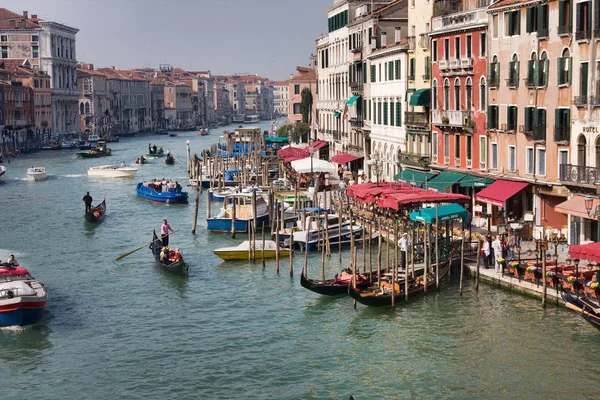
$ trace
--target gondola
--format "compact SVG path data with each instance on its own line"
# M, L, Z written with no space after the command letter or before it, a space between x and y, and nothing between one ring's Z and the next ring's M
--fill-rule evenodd
M169 153L168 153L166 157L165 162L168 165L173 165L175 163L175 159L173 155Z
M105 218L106 214L106 203L104 199L102 202L95 207L89 212L85 213L85 219L87 222L96 223L100 222Z
M303 271L302 273L300 282L302 287L319 294L323 295L332 296L346 294L348 293L348 287L350 283L348 280L339 279L338 277L330 279L324 280L310 279L305 276ZM365 289L369 286L370 274L366 273L367 274L360 274L365 278L357 283L357 288ZM377 276L377 271L373 271L373 276Z
M390 289L382 290L380 287L363 289L355 288L349 284L348 289L350 297L362 304L375 307L388 306L392 305L392 295ZM413 278L409 278L408 287L409 298L424 292L423 275ZM395 283L397 286L394 295L394 303L398 303L405 298L405 280L400 280ZM435 273L428 273L426 285L429 292L435 286L436 280ZM446 262L440 266L439 273L440 280L447 274L450 268L450 264Z
M154 256L156 264L163 270L170 273L181 275L188 275L188 267L184 260L183 256L180 252L180 257L179 261L173 261L166 263L160 260L160 254L163 247L163 243L161 239L157 236L155 231L153 231L153 238L152 242L149 247L151 250Z
M565 302L566 307L577 312L589 323L597 329L600 330L600 304L586 297L578 297L571 294L563 290L562 293L562 297Z

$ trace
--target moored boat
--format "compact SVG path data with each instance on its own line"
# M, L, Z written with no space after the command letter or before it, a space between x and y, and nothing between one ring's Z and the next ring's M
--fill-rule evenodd
M43 181L47 179L48 179L48 175L44 167L32 167L27 169L27 180L32 181Z
M216 232L231 232L233 223L235 232L248 232L250 222L254 220L252 205L252 193L236 193L226 196L224 201L225 207L220 209L218 213L214 216L207 218L207 227L209 231ZM269 224L269 206L261 195L256 195L256 226L252 229L257 230L261 229L263 222L267 227ZM235 222L233 219L233 210L235 206Z
M331 296L344 294L348 294L348 287L351 282L352 273L350 269L346 269L332 279L320 280L307 278L303 271L301 275L301 286L318 294ZM372 282L371 275L367 273L368 274L357 274L358 281L356 286L359 288L367 288L370 282ZM375 278L377 275L377 271L372 274Z
M89 212L85 213L84 217L87 222L100 222L105 218L106 214L106 203L105 198L102 202L95 207Z
M240 245L215 249L214 252L218 257L224 260L247 260L249 253L253 252L256 258L262 258L263 248L263 244L261 240L257 240L254 248L251 248L251 241L243 241ZM276 248L277 246L275 242L271 240L266 240L264 248L264 258L276 258ZM290 249L279 247L279 253L280 257L288 257L290 254Z
M119 165L103 165L89 168L87 172L88 176L92 177L115 178L130 178L134 177L138 170L138 168L131 167L127 166L124 167Z
M188 193L183 191L180 185L176 182L174 183L167 180L157 181L153 181L139 182L136 187L137 196L151 201L170 204L184 204L188 202Z
M302 224L302 219L298 219L296 228L286 228L280 231L280 240L284 242L289 241L291 235L293 234L294 245L303 248L308 245L308 251L315 251L328 239L331 244L340 242L345 243L349 243L352 235L358 240L362 237L364 231L363 227L354 224L350 221L339 221L338 214L325 214L326 210L317 208L305 208L304 211L314 214L306 218L304 227ZM327 228L327 234L324 233Z
M155 259L156 264L164 271L181 275L188 275L188 267L184 260L181 252L177 250L173 251L170 248L163 246L163 242L157 235L155 231L153 231L153 239L149 247L151 250ZM168 254L164 255L164 252L168 252ZM161 253L165 256L161 258Z
M588 297L581 297L568 293L563 290L562 293L562 297L567 307L568 308L579 313L585 320L597 329L600 330L600 303Z
M167 135L169 133L168 129L162 128L164 129L159 129L155 131L155 134L162 135Z
M31 325L41 321L43 317L48 298L47 293L43 285L33 278L27 270L19 266L12 266L4 263L0 265L0 326L22 326Z

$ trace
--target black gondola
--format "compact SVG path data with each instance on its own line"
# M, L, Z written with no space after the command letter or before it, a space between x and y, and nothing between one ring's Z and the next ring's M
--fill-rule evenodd
M586 297L578 297L567 292L563 290L562 293L562 297L567 307L577 312L589 323L597 329L600 330L600 304Z
M356 289L351 284L348 287L349 295L358 302L365 305L374 307L389 306L392 304L392 297L391 290L383 290L379 288ZM424 293L423 275L413 278L409 278L408 287L409 298L417 294ZM394 303L398 303L405 298L405 280L400 280L395 283L399 286L394 293ZM426 276L428 278L426 283L428 291L433 288L436 282L436 278L435 273L430 273ZM440 266L439 273L440 280L448 273L450 266L448 262L446 262Z
M161 239L157 236L155 231L153 231L153 238L152 242L149 247L151 250L155 259L156 264L163 270L167 272L176 274L181 275L188 275L188 267L184 260L183 256L180 252L180 257L179 261L171 261L167 263L162 261L161 260L160 255L163 247L163 243Z
M318 294L332 296L346 294L348 293L348 289L349 283L335 278L324 280L308 279L302 271L300 282L301 286ZM357 287L363 289L369 287L369 273L361 275L367 277L357 283ZM373 276L377 276L377 271L373 271Z
M96 223L100 222L105 218L106 214L106 203L104 199L100 204L95 207L89 212L85 213L84 217L87 222Z
M168 165L173 165L175 163L175 159L173 155L171 153L167 153L166 160L165 158L165 163Z

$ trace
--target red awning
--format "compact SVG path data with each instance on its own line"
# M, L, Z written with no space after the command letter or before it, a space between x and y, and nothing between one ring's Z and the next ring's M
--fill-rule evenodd
M459 202L466 203L470 201L469 197L464 195L448 193L441 193L430 190L421 190L419 191L393 194L384 196L378 201L377 206L384 208L390 208L397 211L401 206L416 203L448 203Z
M287 147L280 150L276 153L285 162L290 162L301 159L308 158L310 154L306 150L299 148L291 147Z
M600 242L596 242L583 245L575 245L569 246L569 254L571 259L577 259L586 260L590 262L595 262L600 263Z
M478 201L500 207L504 207L505 202L510 198L528 186L529 186L529 183L504 180L498 180L476 194L475 199Z
M360 158L346 153L342 152L337 154L331 158L331 161L340 164L345 164L356 160Z
M585 196L580 195L576 195L571 198L559 204L554 207L555 211L565 214L576 216L588 219L591 219L585 207ZM600 203L600 200L597 198L593 198L592 210L595 210Z
M328 145L329 144L327 141L319 140L315 140L314 142L313 140L312 146L315 151L320 149L323 147ZM310 145L303 148L307 151L309 151Z

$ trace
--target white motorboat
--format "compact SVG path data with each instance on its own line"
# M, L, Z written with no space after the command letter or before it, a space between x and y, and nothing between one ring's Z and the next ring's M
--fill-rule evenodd
M6 173L6 167L4 166L0 166L0 177Z
M259 115L246 115L244 119L244 123L248 124L249 123L258 123L260 122L260 118Z
M88 141L91 142L98 142L100 139L101 138L97 135L93 135L93 134L88 136Z
M130 178L134 177L138 170L138 168L128 166L114 165L103 165L89 168L87 172L90 177L117 178Z
M27 179L30 181L42 181L48 179L48 175L44 167L32 167L27 169Z

